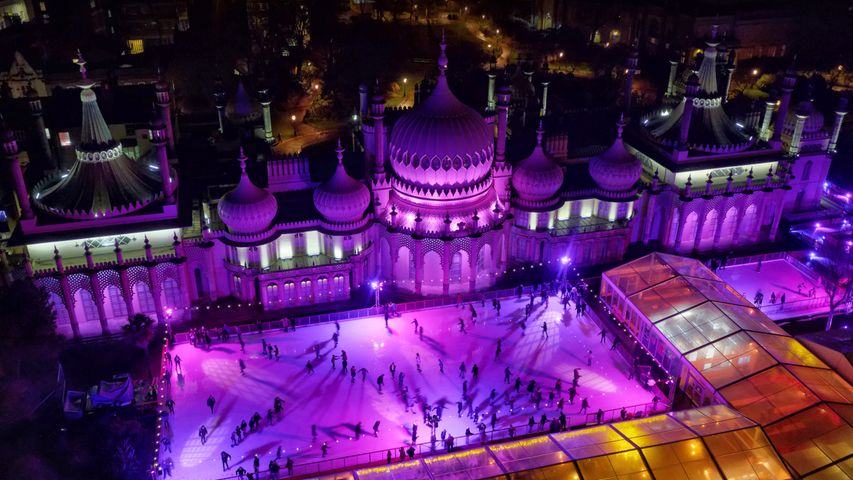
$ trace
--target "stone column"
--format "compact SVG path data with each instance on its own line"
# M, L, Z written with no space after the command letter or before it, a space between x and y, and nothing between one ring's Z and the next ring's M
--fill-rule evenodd
M2 135L3 151L10 174L21 212L21 217L25 219L30 219L34 217L23 173L19 159L19 151L16 139L13 131L9 129L0 126L0 135Z
M103 292L97 272L92 272L89 276L91 285L93 290L93 301L95 302L103 335L109 335L110 331L104 306L104 299Z
M476 291L476 284L478 273L477 269L479 253L479 248L481 248L481 242L476 238L472 238L469 245L469 282L468 291L471 292Z
M736 69L735 54L735 50L733 49L729 52L727 62L724 68L724 84L722 89L723 93L722 100L725 103L727 103L732 80L733 73Z
M839 99L837 107L835 110L835 117L828 146L828 153L835 153L840 132L844 118L847 113L847 106L848 102L847 98L842 96Z
M542 97L540 115L542 117L547 116L548 87L550 82L546 81L541 82L542 88Z
M798 110L794 113L796 119L794 129L791 136L788 152L790 156L795 158L799 156L800 144L805 121L808 115L805 111Z
M415 248L413 253L415 256L415 293L421 294L422 290L423 268L424 261L423 260L423 250L421 242L415 242Z
M669 59L670 67L667 85L665 96L670 97L674 95L675 91L675 82L677 71L678 61L675 59Z
M79 323L76 315L74 298L70 286L68 279L63 273L59 277L63 298L63 302L69 315L69 320L71 325L73 337L78 339L81 335L80 332Z
M269 284L267 283L260 283L260 293L262 305L265 310L270 308L267 288Z
M175 145L175 137L171 113L170 86L168 82L161 78L155 85L156 100L160 114L160 118L165 127L167 141L170 149L174 151Z
M259 91L260 99L260 103L262 107L264 127L264 139L267 144L272 144L276 141L272 133L271 114L271 100L268 89L263 89Z
M442 291L443 295L449 295L450 273L450 264L452 259L451 250L451 242L444 242L443 248L442 259L442 265L443 278Z
M708 209L707 201L702 200L702 209L698 212L696 235L695 233L693 247L692 251L697 251L700 245L703 231L705 224L706 216Z
M784 194L785 190L779 189L775 192L775 197L776 208L774 217L772 223L771 230L769 234L769 240L774 241L778 231L778 228L780 224L783 212L784 198Z
M684 228L685 222L685 211L683 204L678 207L679 214L675 241L672 247L676 251L680 246Z

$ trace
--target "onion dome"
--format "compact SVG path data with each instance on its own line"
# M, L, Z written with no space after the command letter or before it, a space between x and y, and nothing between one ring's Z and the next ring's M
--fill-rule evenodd
M34 189L34 199L38 207L54 215L69 219L88 218L95 216L120 216L144 208L162 195L163 186L158 164L135 161L124 154L122 145L113 138L98 106L96 94L92 89L94 83L87 79L84 58L78 53L77 63L82 76L80 97L82 104L82 120L80 141L76 148L76 160L66 175L57 173L40 181Z
M450 90L445 73L449 62L445 54L446 43L442 40L439 61L440 76L434 89L428 98L398 120L393 127L390 142L390 155L393 171L400 180L414 186L438 189L454 189L476 184L489 175L493 159L493 133L479 113L458 100Z
M512 177L512 185L522 199L534 201L544 201L554 196L559 190L562 184L564 175L562 168L546 155L542 148L543 131L541 121L537 134L537 144L531 155L520 162L513 172Z
M814 105L812 100L800 102L793 110L788 113L785 120L784 126L786 130L792 130L795 128L797 115L806 116L803 126L803 133L814 133L820 131L824 125L824 116Z
M242 173L238 185L232 190L226 193L220 200L217 207L219 216L231 232L242 234L258 233L268 229L277 212L277 202L274 196L266 190L258 187L252 182L246 171L246 164L247 158L241 148L239 160Z
M623 130L625 123L621 117L617 125L617 137L612 146L602 153L592 158L589 165L589 172L595 182L600 188L613 192L619 192L631 189L640 178L642 171L642 163L626 149L622 137Z
M237 88L234 95L228 102L225 109L226 117L234 124L240 125L252 122L260 118L261 114L260 105L257 100L251 97L246 90L241 79L238 78Z
M314 190L313 197L315 206L325 219L334 223L342 223L353 222L361 219L370 203L371 195L365 185L348 175L343 164L343 149L338 139L338 145L336 150L338 163L335 171L332 177Z

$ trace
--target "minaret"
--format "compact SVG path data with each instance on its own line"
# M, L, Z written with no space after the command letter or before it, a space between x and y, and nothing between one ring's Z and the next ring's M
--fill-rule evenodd
M772 134L771 127L771 120L776 101L774 96L770 95L765 101L765 107L761 127L759 131L759 136L761 140L768 141Z
M163 187L163 192L166 203L171 204L175 203L175 195L174 197L175 185L171 176L171 170L169 161L167 148L168 138L167 128L160 115L155 115L150 124L150 129L149 136L157 155L159 171Z
M667 86L665 94L666 97L670 97L674 95L674 89L678 66L679 60L674 52L669 61L670 66L668 79Z
M215 106L217 110L217 114L219 126L219 132L220 134L224 133L224 128L225 112L224 112L227 102L226 94L223 83L220 79L217 79L214 86L214 91L213 93Z
M684 97L684 109L680 121L680 128L678 149L685 152L688 148L688 140L689 130L693 112L694 106L693 102L697 95L700 86L698 76L693 72L688 80Z
M548 90L550 82L548 81L541 81L542 91L542 96L540 113L540 117L543 117L547 115Z
M731 49L728 53L728 57L724 72L724 83L722 91L722 99L723 103L727 103L730 90L731 86L732 78L734 72L736 68L736 54L734 49Z
M623 111L626 117L629 116L632 97L633 80L638 63L638 58L637 41L635 40L632 44L631 51L627 59L625 74L625 88L623 100Z
M488 73L488 81L487 102L486 111L494 111L496 106L495 98L495 94L496 74L492 69Z
M844 96L840 96L835 112L835 116L830 139L828 146L828 153L835 153L838 140L842 124L847 111L848 99Z
M511 91L508 85L504 84L498 89L497 98L497 117L498 121L497 142L495 158L498 163L502 164L505 160L506 145L508 125L508 114L511 98Z
M374 161L373 170L375 175L380 176L384 176L384 170L386 158L385 151L386 142L385 137L384 113L385 103L385 98L377 86L377 88L371 100L370 107L370 115L373 121L373 125L374 129L373 133L374 145Z
M358 88L359 94L359 122L363 123L365 118L368 116L369 112L368 101L368 97L369 91L367 85L361 83Z
M788 153L791 157L798 157L799 153L802 134L806 118L808 117L808 112L798 109L794 111L795 123L793 131L791 135Z
M37 91L33 88L31 84L28 84L26 91L30 113L33 121L33 126L38 143L39 154L44 158L44 167L49 170L58 168L56 161L52 154L49 144L43 116L42 103Z
M166 131L167 142L170 149L174 151L175 145L175 138L172 120L171 110L170 85L161 74L160 80L155 85L156 101L160 116Z
M19 151L18 146L14 132L6 126L0 116L0 135L2 135L3 151L9 173L19 204L21 217L24 219L32 219L34 216L22 169L19 158Z
M791 66L785 73L782 83L782 94L776 118L774 131L770 141L781 145L781 137L790 104L791 98L796 82L796 74Z
M272 133L271 114L271 96L268 88L264 87L258 90L258 100L262 107L264 127L264 140L269 144L276 143Z

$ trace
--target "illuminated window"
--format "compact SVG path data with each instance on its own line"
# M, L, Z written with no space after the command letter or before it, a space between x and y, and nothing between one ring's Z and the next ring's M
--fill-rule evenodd
M59 132L59 137L60 145L64 147L66 146L70 146L71 144L71 140L69 132Z
M49 139L51 138L51 136L49 128L45 128L44 131L46 138Z
M172 278L168 278L163 281L163 286L165 298L168 306L173 307L181 305L181 295L179 287L176 281Z
M111 307L112 311L114 317L123 317L128 315L126 304L122 295L120 289L114 286L109 286L107 289Z
M144 41L141 39L131 39L127 41L128 47L130 51L130 54L134 55L136 54L140 54L144 52Z

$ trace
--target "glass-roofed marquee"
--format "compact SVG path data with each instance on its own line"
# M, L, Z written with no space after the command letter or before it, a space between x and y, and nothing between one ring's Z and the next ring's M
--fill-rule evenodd
M677 385L697 406L717 404L729 405L760 426L789 469L798 477L821 478L853 478L853 387L800 343L786 333L736 291L697 260L658 253L653 253L607 272L602 277L601 298L612 312L675 380Z

